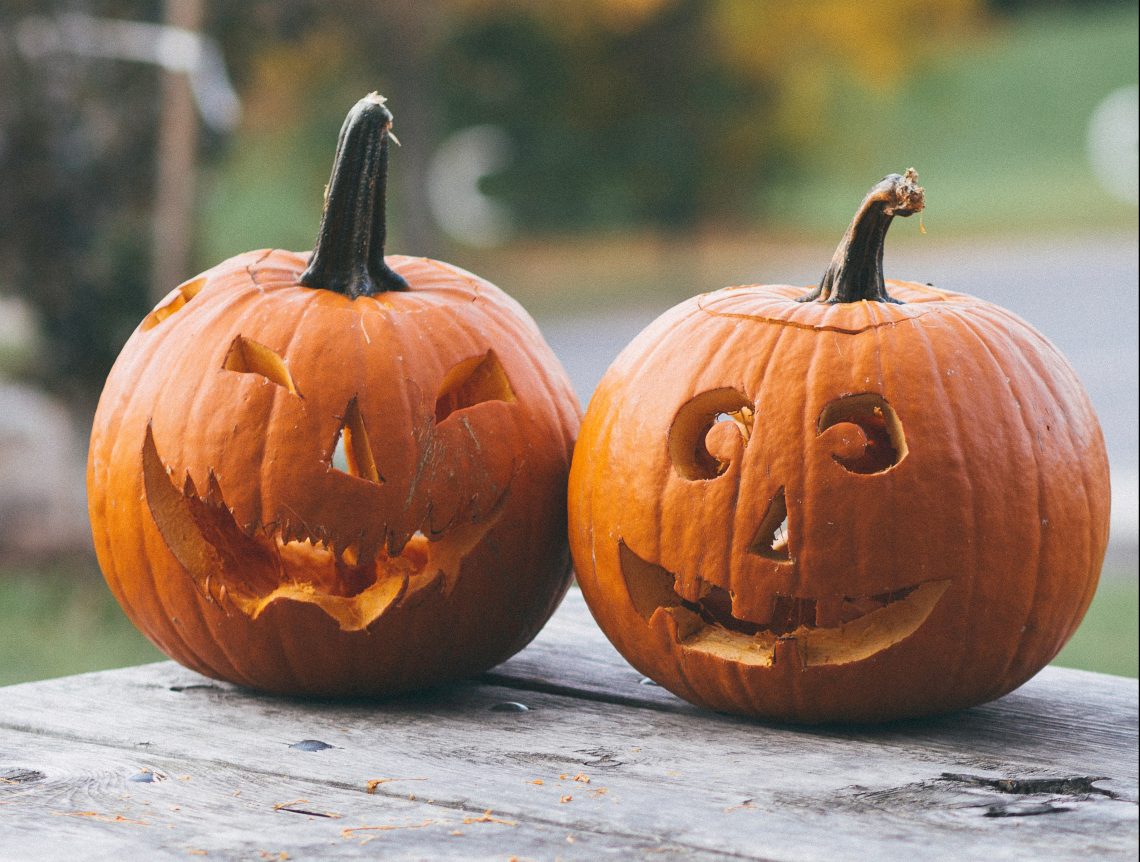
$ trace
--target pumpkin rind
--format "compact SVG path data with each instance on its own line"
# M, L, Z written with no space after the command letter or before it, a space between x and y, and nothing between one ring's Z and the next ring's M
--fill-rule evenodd
M1054 657L1079 623L1095 591L1108 535L1108 465L1099 424L1075 373L1048 341L1016 316L982 300L909 282L886 281L892 301L802 302L803 287L746 285L695 297L666 312L623 351L602 380L587 410L572 466L569 495L571 548L583 594L602 629L634 667L682 697L715 709L792 721L880 721L958 709L1000 696L1023 683ZM688 404L718 390L737 393L705 410L730 412L745 403L747 423L714 436L716 471L678 469L693 433L671 448L670 434ZM869 436L835 410L859 410L889 429L869 430L889 452L878 461L859 462ZM776 547L770 520L787 510L787 544Z
M534 636L559 602L569 582L564 489L579 413L569 382L527 313L497 287L456 267L423 258L388 256L384 264L408 289L340 293L301 284L310 255L264 249L227 260L172 292L134 332L109 375L95 418L88 460L88 498L96 551L107 582L133 622L167 654L201 673L269 691L321 695L378 695L431 685L483 670L516 652ZM344 438L348 464L335 463L334 448Z

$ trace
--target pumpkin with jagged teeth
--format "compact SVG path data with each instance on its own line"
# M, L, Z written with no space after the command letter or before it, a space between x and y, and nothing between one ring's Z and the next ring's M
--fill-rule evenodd
M134 623L169 655L197 671L253 687L296 694L375 695L426 686L485 670L527 644L552 612L569 584L564 489L579 413L566 376L525 311L495 286L447 263L384 254L384 180L391 115L378 96L362 99L345 120L315 253L264 251L240 255L179 286L148 315L125 346L106 384L93 425L88 468L88 495L95 545L106 580Z

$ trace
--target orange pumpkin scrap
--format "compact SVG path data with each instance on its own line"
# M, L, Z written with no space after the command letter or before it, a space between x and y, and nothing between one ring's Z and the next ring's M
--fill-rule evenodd
M923 209L924 193L912 171L886 177L866 197L818 289L748 285L697 296L669 310L632 342L609 369L589 405L572 466L569 496L572 552L584 596L602 629L633 666L683 698L719 710L797 722L880 721L962 708L1000 696L1024 682L1055 656L1077 626L1093 596L1108 539L1109 489L1107 460L1098 421L1072 368L1047 340L1010 312L971 296L882 278L883 241L891 220Z
M343 126L314 254L267 250L238 255L178 287L149 314L128 341L108 378L94 421L88 467L89 508L96 549L107 582L133 622L170 656L203 674L274 692L322 695L374 695L420 687L481 671L513 654L535 636L569 585L564 489L580 413L566 376L526 312L495 286L447 263L385 254L384 195L391 113L374 94L356 104Z

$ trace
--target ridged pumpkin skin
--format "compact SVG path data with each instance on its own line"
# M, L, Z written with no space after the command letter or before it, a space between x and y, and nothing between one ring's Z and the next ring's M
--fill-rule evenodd
M455 267L424 258L385 257L376 242L366 269L394 287L353 296L305 284L320 255L261 250L230 259L174 290L134 332L110 373L96 414L89 453L87 488L95 546L107 582L133 622L165 653L200 673L263 690L303 695L381 695L440 683L484 670L524 647L553 612L569 583L565 486L580 413L568 380L529 316L497 287ZM376 96L345 124L368 145L369 171L391 118ZM354 249L369 246L360 237L322 260L351 287L375 289ZM377 184L353 175L346 187L371 195ZM353 228L359 234L378 229L365 217ZM333 204L344 204L334 173ZM324 237L326 252L344 233Z
M199 672L265 690L312 694L373 694L417 687L476 672L503 660L530 640L553 611L568 585L564 490L577 421L574 397L559 365L524 312L494 285L434 260L388 257L413 290L354 299L296 284L309 256L277 251L245 254L222 264L175 291L159 308L181 307L166 317L153 312L128 341L108 378L95 418L88 465L88 495L96 549L107 582L133 622L167 654ZM368 572L327 573L275 575L272 546L292 541L293 556L324 540L339 552L350 546L361 561L411 546L446 562L443 578L427 563L409 578L396 566L380 572L394 594L363 593L320 607L321 596L359 589ZM216 505L220 536L200 527L217 554L201 572L184 565L198 550L190 539L180 557L170 548L185 520L179 512L153 511L167 498L161 483L180 492L188 475L203 501L213 486L232 515L228 525ZM448 371L490 352L505 373L514 401L487 398L437 421L437 397ZM333 468L333 448L355 402L381 482ZM238 336L269 348L282 358L296 392L259 374L225 367ZM259 604L291 577L312 578L314 587ZM159 460L162 472L148 464L148 430ZM334 562L319 548L314 554L322 572ZM205 518L202 506L189 511L190 520ZM251 534L243 543L235 524Z
M796 722L881 721L964 708L999 696L1021 685L1054 657L1076 628L1093 597L1108 538L1109 470L1101 431L1086 394L1068 363L1046 339L1010 312L978 299L913 283L887 281L891 296L902 302L802 302L805 288L748 285L697 296L664 313L625 349L604 376L587 410L572 466L569 497L571 549L582 591L601 628L632 665L677 695L713 709Z

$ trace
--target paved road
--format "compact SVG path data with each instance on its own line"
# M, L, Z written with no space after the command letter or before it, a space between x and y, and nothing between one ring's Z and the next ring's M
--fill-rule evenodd
M887 247L887 274L976 295L1013 310L1051 339L1071 361L1089 392L1105 432L1113 474L1113 540L1134 545L1140 532L1138 509L1138 376L1138 245L1136 235L1094 236L1052 241L1007 239L1000 244L949 246L932 242L901 243ZM605 316L539 317L539 323L556 353L564 362L584 406L601 376L623 346L666 308L665 304L607 310ZM755 277L774 283L808 284L817 280L831 250L820 247L818 253L797 249L785 260L758 266Z

